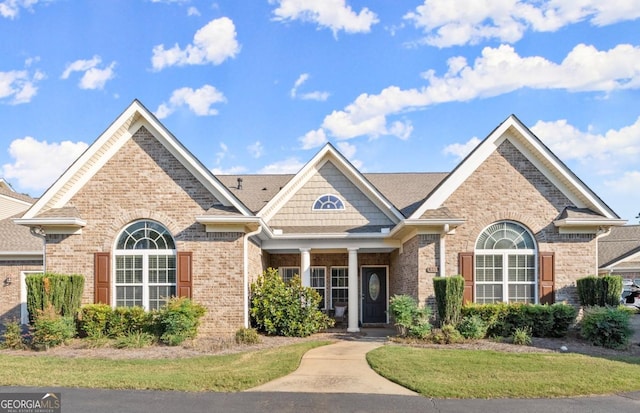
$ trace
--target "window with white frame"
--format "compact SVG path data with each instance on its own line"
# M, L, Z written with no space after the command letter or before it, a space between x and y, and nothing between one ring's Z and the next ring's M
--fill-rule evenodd
M523 225L509 221L501 221L491 225L483 231L477 239L475 251L475 295L477 303L513 302L526 303L537 303L536 258L537 254L534 239L530 232Z
M348 267L331 267L331 306L333 307L336 302L347 303L348 301Z
M331 194L326 194L317 198L313 205L313 210L344 210L345 208L344 203L338 196Z
M174 239L164 226L154 221L142 220L130 224L119 236L115 250L115 274L114 281L116 306L140 306L148 310L160 309L171 296L176 296L176 251Z
M326 308L326 289L325 282L326 271L325 267L311 267L310 272L310 287L314 289L322 298L322 299L319 305L320 310Z
M300 275L300 268L298 267L280 267L279 270L280 275L284 282L286 283L292 280L296 275Z

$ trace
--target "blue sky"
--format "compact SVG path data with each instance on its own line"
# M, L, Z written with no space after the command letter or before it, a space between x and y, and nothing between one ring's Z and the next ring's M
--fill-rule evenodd
M39 197L77 156L135 99L139 99L180 141L214 173L295 173L326 142L331 142L364 172L450 172L467 152L513 112L592 189L623 218L637 224L640 203L640 2L631 0L400 0L120 0L98 1L50 0L0 0L0 175L18 191Z

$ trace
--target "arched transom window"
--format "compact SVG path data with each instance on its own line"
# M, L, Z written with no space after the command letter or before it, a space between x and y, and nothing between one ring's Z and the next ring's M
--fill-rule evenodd
M141 306L148 310L158 309L164 305L168 298L176 294L176 251L174 239L164 226L154 221L145 220L134 222L125 228L118 238L115 251L115 306Z
M337 196L332 194L325 194L316 199L313 205L313 210L344 210L345 208L343 201Z
M478 237L475 248L475 294L476 302L481 303L510 302L535 303L538 299L537 295L536 268L537 256L534 238L526 228L516 222L502 221L493 224L486 228Z

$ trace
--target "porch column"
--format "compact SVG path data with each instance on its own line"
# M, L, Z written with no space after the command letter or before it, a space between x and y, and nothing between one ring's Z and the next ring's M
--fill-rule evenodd
M302 286L310 286L310 248L300 248L301 258L301 280Z
M348 325L347 332L359 332L358 321L359 304L358 285L358 248L349 248L348 251Z

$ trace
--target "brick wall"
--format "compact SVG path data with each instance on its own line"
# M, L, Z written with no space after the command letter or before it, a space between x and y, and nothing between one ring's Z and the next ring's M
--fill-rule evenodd
M242 302L243 262L243 233L206 233L203 225L194 222L195 216L203 214L217 199L203 186L145 129L141 128L92 178L69 202L68 206L75 206L87 224L80 235L59 235L47 236L47 270L56 272L84 274L86 279L83 303L93 303L93 253L98 252L112 252L114 243L119 234L130 222L141 219L155 220L167 227L175 239L177 251L191 251L193 255L193 299L207 307L201 330L204 334L233 332L243 324Z
M4 322L16 320L20 320L20 285L21 287L20 276L22 271L29 271L42 272L42 261L0 261L0 321Z

